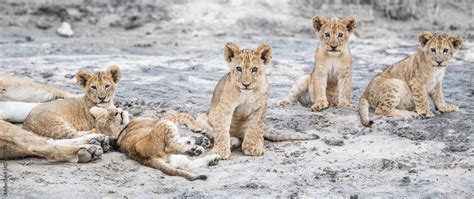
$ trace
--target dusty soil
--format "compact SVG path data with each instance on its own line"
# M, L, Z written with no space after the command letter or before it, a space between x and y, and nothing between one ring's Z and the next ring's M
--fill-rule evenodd
M438 114L433 119L415 120L395 120L370 115L377 122L373 128L361 128L356 109L358 99L372 77L388 65L415 52L418 46L415 34L403 34L386 39L381 36L390 31L383 28L371 29L368 37L352 37L350 45L353 55L353 86L352 107L348 109L331 108L322 112L314 113L299 104L285 107L275 105L278 100L284 98L293 82L301 75L312 70L313 54L318 43L317 39L309 34L264 34L257 36L250 34L243 36L231 34L214 35L174 34L147 34L143 31L106 30L96 31L92 36L83 34L72 38L60 38L51 30L45 31L32 27L3 26L0 41L0 71L31 78L37 81L76 92L80 91L74 80L74 74L79 69L101 70L112 64L120 65L124 73L115 101L134 115L156 117L179 111L190 113L195 116L207 110L211 100L213 89L217 82L228 70L222 55L223 45L229 41L237 42L244 48L255 48L261 43L270 43L273 48L273 58L268 74L271 88L266 126L267 131L280 134L296 132L314 133L320 136L320 140L276 143L265 142L265 155L260 157L244 156L239 149L233 152L230 160L222 161L216 166L196 169L195 172L208 175L209 180L191 182L179 177L170 177L157 170L142 166L117 152L105 153L101 160L89 164L57 163L35 158L8 161L8 196L12 198L105 198L149 198L164 197L187 198L229 197L236 198L259 197L347 197L351 196L387 198L413 197L446 198L472 198L474 189L474 137L473 133L474 111L474 54L472 41L466 37L463 46L451 61L444 82L445 99L460 106L460 110L454 113ZM191 134L187 130L182 129L182 134ZM468 31L464 36L473 33Z

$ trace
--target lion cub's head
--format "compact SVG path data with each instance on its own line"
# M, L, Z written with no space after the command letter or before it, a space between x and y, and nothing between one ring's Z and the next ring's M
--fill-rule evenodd
M322 16L314 16L312 20L313 24L313 28L314 32L320 36L320 46L321 50L325 50L330 54L339 54L345 48L349 38L350 34L353 32L357 25L356 20L353 16L348 16L341 20L337 18L333 18L329 20Z
M271 46L267 44L263 44L259 46L256 50L240 50L237 44L231 43L227 43L224 48L224 57L228 64L230 68L231 80L234 81L241 91L250 91L255 89L259 85L263 78L266 74L266 66L271 62L272 56L272 50Z
M99 132L106 135L113 137L111 138L116 138L122 129L128 124L129 120L129 115L127 111L123 111L122 109L113 107L112 108L91 107L90 112L95 119L96 124L95 129Z
M103 104L111 102L115 94L115 92L118 83L121 78L121 72L119 66L111 66L104 72L91 72L83 70L79 70L76 75L76 79L78 84L84 89L86 97L90 100L96 104Z
M453 35L443 34L437 33L433 34L429 32L421 32L418 37L422 52L433 67L446 67L448 62L452 57L455 51L461 47L462 41L461 37L458 35Z

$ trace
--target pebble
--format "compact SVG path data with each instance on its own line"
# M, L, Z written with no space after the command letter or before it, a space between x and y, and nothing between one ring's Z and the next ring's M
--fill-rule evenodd
M70 24L66 22L63 22L61 25L56 31L57 34L64 37L71 37L75 34L74 33Z

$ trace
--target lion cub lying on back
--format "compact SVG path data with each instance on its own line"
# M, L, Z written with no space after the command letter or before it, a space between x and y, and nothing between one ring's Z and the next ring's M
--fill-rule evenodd
M420 48L417 53L388 67L371 81L363 95L361 96L359 104L359 112L361 123L365 126L371 126L374 121L370 121L368 115L370 107L375 109L375 114L379 115L409 118L419 115L426 117L432 117L435 115L431 111L429 105L429 97L431 97L437 110L441 112L449 112L458 110L457 106L445 102L442 90L442 82L446 69L447 63L452 57L455 51L461 47L462 41L460 35L434 34L427 32L421 32L418 37Z
M208 155L191 161L186 155L191 156L200 156L204 151L203 147L210 147L211 141L202 136L198 137L180 138L176 124L183 124L194 131L203 131L204 129L189 114L180 113L158 119L148 118L133 118L126 126L113 122L109 123L105 122L98 122L98 131L113 136L112 145L122 152L126 153L128 157L135 160L144 165L158 169L169 175L176 176L181 176L189 180L206 180L207 176L194 174L186 170L199 167L216 165L220 159L220 155ZM95 118L102 118L104 121L117 119L114 116L114 109L98 108L90 111Z
M224 57L228 64L230 71L220 80L215 89L209 112L205 113L198 117L198 121L210 130L204 134L214 140L214 146L210 153L218 154L224 159L229 159L231 152L231 146L240 146L240 140L242 140L242 150L244 154L258 156L264 154L263 143L264 138L273 141L315 139L319 137L315 135L275 135L268 133L264 133L263 128L266 117L268 93L269 88L266 76L266 67L271 62L272 56L272 50L270 46L266 44L261 45L255 50L240 50L236 44L232 43L226 43L224 50Z
M302 76L290 89L288 98L280 101L280 105L286 105L298 101L305 106L311 104L311 111L320 111L329 107L329 105L334 106L350 107L350 102L352 86L352 71L351 67L352 61L352 57L348 43L349 37L356 27L356 21L354 17L348 16L341 20L334 18L329 20L320 15L313 18L313 29L320 37L320 43L315 54L315 66L311 74Z

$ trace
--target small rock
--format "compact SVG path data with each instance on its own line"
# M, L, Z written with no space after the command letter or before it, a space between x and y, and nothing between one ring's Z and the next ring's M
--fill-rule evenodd
M71 37L75 34L74 33L70 24L66 22L63 22L61 25L56 31L57 34L64 37Z
M402 185L406 185L411 182L410 178L408 176L404 176L406 177L403 177L402 181L401 179Z
M327 138L324 139L325 144L335 146L340 146L344 145L344 141L342 140L341 140L334 138L325 139Z

